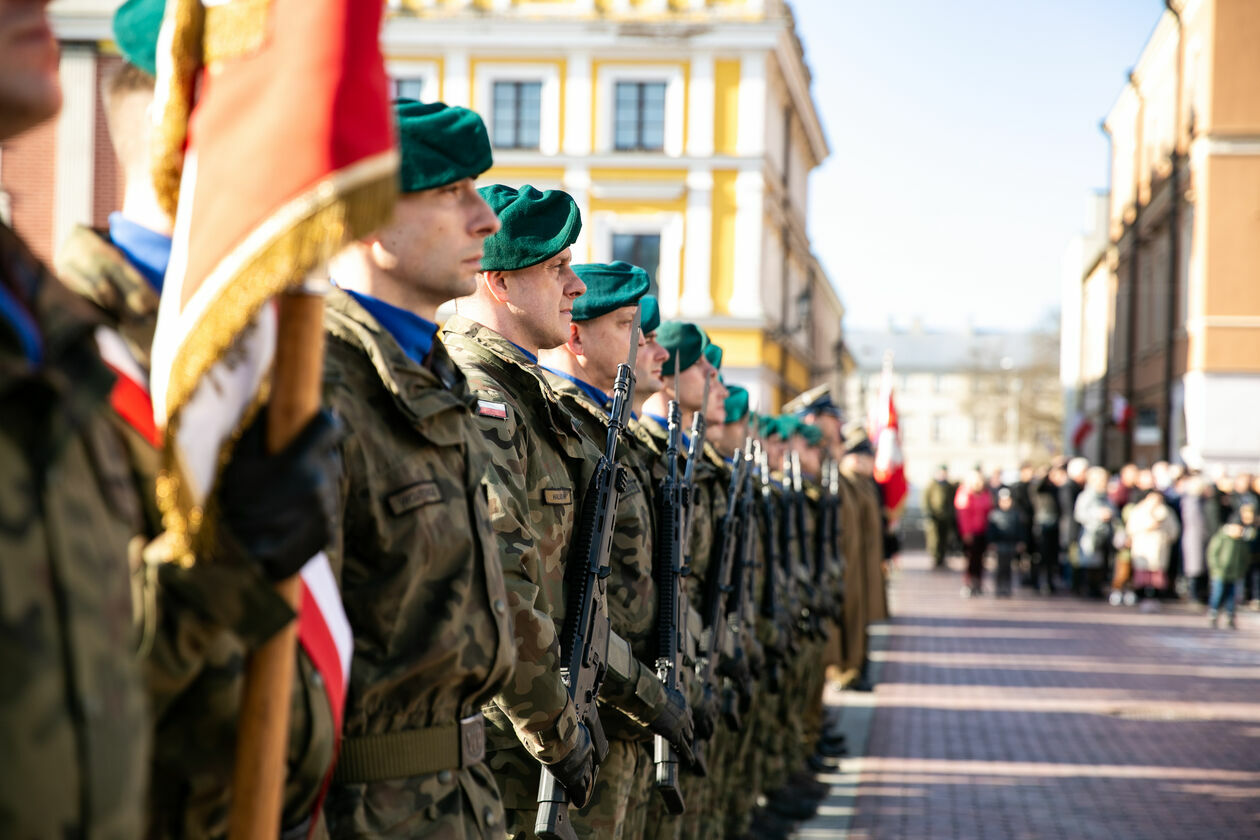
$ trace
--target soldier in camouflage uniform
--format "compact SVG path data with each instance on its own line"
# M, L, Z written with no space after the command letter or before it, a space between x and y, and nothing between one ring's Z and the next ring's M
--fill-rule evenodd
M437 336L436 307L473 289L484 239L499 229L497 217L475 189L474 179L492 165L491 147L481 118L467 109L400 100L394 104L400 142L401 195L392 224L339 254L331 268L338 287L326 301L325 397L351 432L342 446L346 465L341 526L329 554L355 634L343 742L325 810L332 837L500 838L505 830L502 800L485 758L482 708L507 683L514 661L512 630L498 546L491 528L487 493L490 453L473 419L476 400Z
M518 662L510 683L487 709L489 761L503 792L510 838L533 837L540 762L547 764L580 809L592 794L596 763L585 726L579 723L560 672L558 633L566 612L564 563L575 528L580 494L586 489L602 452L583 436L574 417L562 407L537 364L537 350L559 346L568 338L573 302L586 288L570 267L570 247L582 227L576 204L565 192L494 186L480 190L500 218L502 230L487 240L476 292L457 301L457 315L447 322L442 339L479 397L477 412L493 453L494 480L491 489L491 516L499 536L518 642ZM628 673L610 667L599 698L643 722L660 712L647 707L637 694L646 674L636 657L615 654L629 645L613 631L609 648ZM631 507L618 509L613 532L643 536L642 523ZM590 832L575 809L570 809L576 831Z
M4 773L0 780L0 836L134 838L146 834L142 810L152 733L136 649L131 576L144 573L140 552L150 526L135 475L110 402L116 391L116 377L101 360L94 337L107 320L104 313L62 286L42 267L12 230L0 225L0 517L5 599L0 612L0 662L11 688L0 703L0 744L4 744ZM322 510L320 490L332 485L328 460L299 446L274 459L242 452L226 467L218 496L217 556L205 559L228 587L261 578L264 572L291 571L325 543L328 520L308 513ZM0 141L54 115L59 105L55 43L49 35L0 52ZM145 618L157 622L158 651L181 652L201 639L178 631L204 619L227 624L260 606L231 596L189 608L177 598L187 574L163 574ZM48 32L43 4L0 1L0 42L8 43L17 30ZM306 523L279 516L285 532L236 516L240 502L261 507L263 514L285 513L276 506L301 505ZM287 481L256 480L261 472ZM169 693L153 697L158 711ZM281 552L260 552L269 543ZM327 451L322 436L315 448ZM245 585L243 595L260 589Z
M262 579L201 565L188 569L162 564L153 566L162 594L159 615L146 615L141 631L147 639L145 669L156 726L149 811L150 834L171 837L217 837L226 836L243 656L292 619L292 610ZM131 370L130 386L146 383L160 291L170 251L169 222L159 210L149 174L147 112L153 100L153 52L163 5L160 0L131 0L115 16L115 38L127 60L104 81L104 94L110 135L127 183L122 211L111 214L109 231L76 226L57 254L56 269L62 282L97 308L104 323L96 338L121 379ZM299 649L291 702L289 752L282 825L303 833L334 757L334 725L324 686L308 656ZM147 402L114 401L124 410L113 415L144 503L144 534L156 534L161 524L152 490L158 470L158 449ZM152 593L137 585L136 603L147 603ZM128 410L141 404L148 410L141 415Z
M693 736L690 712L681 691L668 692L654 677L657 602L653 571L653 543L655 507L652 494L654 454L630 434L622 434L617 460L635 479L620 497L620 505L636 512L643 522L641 536L620 531L616 534L607 593L612 628L629 643L644 675L638 694L654 713L648 726L605 704L600 711L610 743L609 755L601 765L594 797L580 812L582 823L598 837L638 839L643 834L655 771L650 755L643 747L657 733L688 750ZM612 389L618 368L629 356L629 330L640 299L650 286L645 270L622 262L573 266L588 290L574 302L569 339L562 347L540 351L540 362L563 406L574 416L582 433L596 446L605 446ZM649 321L640 325L645 333L653 334L658 324ZM648 343L640 337L639 348Z
M716 369L704 354L709 339L697 325L674 321L660 324L656 340L671 354L663 366L663 387L645 400L643 417L635 427L635 434L652 449L658 459L664 455L666 439L666 415L670 401L678 398L684 434L682 444L685 452L695 413L700 411L711 425L722 423L725 392ZM707 597L707 576L715 546L716 525L725 512L728 475L721 458L699 441L693 476L694 485L690 511L690 539L685 560L691 571L684 580L691 611L688 621L689 646L698 652L704 630L703 608ZM722 755L719 751L724 725L719 721L720 695L700 693L702 689L694 671L685 672L690 686L689 697L695 711L697 734L707 741L704 747L710 778L688 770L681 774L682 790L687 810L680 817L669 816L659 802L652 802L648 821L649 837L666 838L699 836L704 821L717 820L711 810ZM703 403L705 379L710 382L709 404Z

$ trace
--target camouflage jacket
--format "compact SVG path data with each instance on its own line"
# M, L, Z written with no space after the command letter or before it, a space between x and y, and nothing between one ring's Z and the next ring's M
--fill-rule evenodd
M451 724L476 712L505 686L514 664L513 632L500 558L488 511L489 451L472 418L476 402L464 378L438 342L428 365L419 366L352 296L335 290L326 304L325 323L329 338L325 368L325 399L346 425L342 523L329 552L356 639L344 728L346 740ZM414 817L450 797L458 813L461 788L476 819L499 806L494 780L483 765L457 771L382 782L335 784L325 809L333 835L412 836Z
M503 736L512 724L521 742L540 760L550 763L564 756L572 746L577 719L560 674L558 630L562 625L566 608L564 574L567 551L575 529L579 503L598 462L600 451L580 433L576 419L564 409L538 366L517 347L495 331L457 315L446 324L443 340L479 398L477 410L485 436L491 443L496 477L491 488L491 517L499 537L516 626L518 661L511 683L498 697L486 717L501 734L489 736L490 749L512 747L512 740ZM641 713L642 703L636 698L637 674L610 669L599 696L631 716ZM632 510L619 508L615 541L637 539L629 529L643 527ZM610 635L610 654L630 645L614 631Z
M142 663L155 725L148 817L149 837L226 837L242 666L246 654L294 618L292 611L255 567L239 562L201 562L189 570L165 563L150 549L148 563L133 570L133 594L140 634L152 641ZM61 281L93 305L104 325L121 336L134 361L147 373L159 296L103 233L81 226L74 229L55 259ZM322 683L305 654L300 653L291 701L289 759L283 820L286 826L299 825L308 817L334 756L332 717ZM126 449L133 485L141 490L145 516L135 532L152 538L161 527L152 492L158 465L158 450L115 412L108 414Z
M655 676L657 603L653 567L654 506L652 488L652 455L628 430L621 435L617 456L619 465L628 471L629 481L620 496L607 591L611 627L630 644L633 657L619 660L610 652L610 663L630 668L632 673L620 675L601 691L601 704L614 707L603 722L610 737L641 739L651 734L643 727L657 716L665 701L663 686ZM598 406L585 391L569 380L546 371L545 376L560 401L577 422L580 433L602 451L606 443L608 406Z
M149 720L134 652L133 619L127 559L129 543L142 529L143 513L125 453L111 425L109 399L114 377L100 360L93 339L100 315L54 280L9 227L0 224L0 282L25 307L42 338L42 361L31 363L7 321L0 317L0 572L0 671L5 675L0 696L0 837L136 838L143 834L142 811L150 744Z

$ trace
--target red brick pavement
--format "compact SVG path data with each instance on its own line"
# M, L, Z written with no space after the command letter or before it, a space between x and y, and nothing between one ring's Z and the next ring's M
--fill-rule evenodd
M1040 597L1024 591L1009 600L959 598L959 575L929 571L925 555L905 555L890 591L895 620L876 631L873 641L879 683L873 695L835 694L856 755L823 779L835 785L817 820L801 828L801 838L847 837L856 840L963 838L981 840L1260 838L1260 616L1242 611L1239 631L1209 630L1205 617L1177 604L1152 613L1064 596ZM868 721L869 732L852 732Z

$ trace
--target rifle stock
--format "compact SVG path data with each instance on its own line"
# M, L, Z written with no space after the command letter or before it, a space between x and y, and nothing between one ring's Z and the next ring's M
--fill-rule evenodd
M656 669L658 678L667 688L678 690L685 646L686 596L682 586L683 493L678 474L679 443L681 419L677 401L671 401L668 406L666 460L666 472L657 495L658 530L654 544L654 575L656 580L658 604L657 653ZM656 768L656 787L663 799L668 812L675 815L684 813L685 805L679 781L679 758L673 746L665 737L658 735L654 739L654 761Z

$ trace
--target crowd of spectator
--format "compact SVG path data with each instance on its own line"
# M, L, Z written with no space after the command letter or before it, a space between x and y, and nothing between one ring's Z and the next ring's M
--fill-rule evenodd
M962 595L970 598L985 592L986 558L991 550L997 563L991 592L997 597L1009 597L1017 583L1047 596L1061 591L1085 598L1106 598L1112 605L1157 610L1162 602L1182 599L1207 612L1213 627L1223 614L1232 629L1238 602L1260 611L1260 531L1255 518L1260 499L1260 478L1248 472L1214 478L1161 461L1147 468L1128 463L1115 474L1080 457L1035 467L1025 463L1016 475L997 468L986 477L978 467L955 483L942 466L923 493L924 526L928 549L938 568L945 568L947 555L958 550L967 558Z

